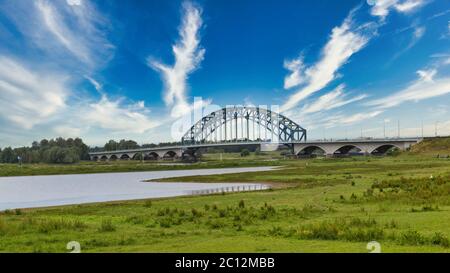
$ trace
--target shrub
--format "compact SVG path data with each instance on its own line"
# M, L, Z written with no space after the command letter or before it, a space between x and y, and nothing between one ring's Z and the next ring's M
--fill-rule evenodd
M395 147L396 148L393 148L389 149L386 153L387 156L397 156L401 154L401 153L400 149Z
M248 149L242 149L240 155L242 156L240 157L245 157L250 155L250 153Z
M222 209L218 210L218 216L222 218L226 217L227 215L227 211Z
M244 200L240 200L239 205L238 205L240 209L241 209L245 208L245 204Z
M102 232L112 232L116 230L116 229L111 220L112 219L103 219L100 226L99 231Z
M210 219L207 223L208 226L213 229L217 229L221 228L225 226L225 223L222 221L217 219L213 220L215 219L211 220Z
M283 230L282 228L278 226L276 226L272 227L269 231L269 234L272 236L279 236L283 235Z
M409 245L422 245L426 243L426 240L424 236L418 232L416 231L407 231L400 234L397 239L400 244Z
M145 217L141 215L133 215L128 217L127 217L125 221L129 223L136 224L136 225L139 224L143 224L145 221Z
M8 231L8 228L6 224L3 220L4 219L0 218L0 236L6 235Z
M191 213L192 211L192 216L195 217L201 217L203 214L201 212L194 208L192 208Z
M430 240L431 244L435 245L439 245L448 248L450 245L449 239L442 234L443 233L436 232L431 238Z
M160 219L159 223L162 228L170 228L172 224L172 222L170 218L162 218L164 219Z

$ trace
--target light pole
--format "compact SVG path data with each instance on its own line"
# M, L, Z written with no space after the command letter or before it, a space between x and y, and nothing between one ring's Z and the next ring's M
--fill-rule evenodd
M439 136L438 135L438 123L436 120L435 125L435 137Z
M421 135L423 139L424 136L424 130L423 119L421 122Z

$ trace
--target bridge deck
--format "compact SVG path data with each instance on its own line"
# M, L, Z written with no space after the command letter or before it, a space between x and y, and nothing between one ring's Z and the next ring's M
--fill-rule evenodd
M235 142L211 143L207 143L187 145L170 146L149 148L144 148L124 150L120 150L97 152L92 152L88 154L91 156L96 156L103 155L133 153L144 152L148 152L166 150L183 150L199 148L217 147L243 145L265 145L263 144L272 145L277 144L281 145L290 144L305 144L309 145L320 144L347 144L380 143L412 142L418 142L423 138L392 138L388 139L354 139L332 140L297 141L281 142L259 141L241 141Z

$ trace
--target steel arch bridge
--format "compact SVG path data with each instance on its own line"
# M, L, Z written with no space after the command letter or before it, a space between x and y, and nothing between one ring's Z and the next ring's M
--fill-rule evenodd
M190 128L181 139L182 145L192 145L209 143L246 142L254 141L279 142L295 142L307 140L307 131L295 122L283 115L264 108L243 106L223 108L203 117Z

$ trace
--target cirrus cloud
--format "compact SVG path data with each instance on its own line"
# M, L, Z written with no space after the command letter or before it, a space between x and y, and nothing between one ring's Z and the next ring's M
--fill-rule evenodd
M197 69L204 57L205 49L201 48L200 43L200 37L199 32L202 26L201 9L189 2L183 3L183 16L182 23L179 29L179 40L171 47L175 58L175 63L171 66L167 65L155 60L152 56L146 60L149 66L160 73L165 85L165 89L164 100L167 106L172 106L171 116L178 117L184 114L190 107L187 101L187 81L189 74Z

